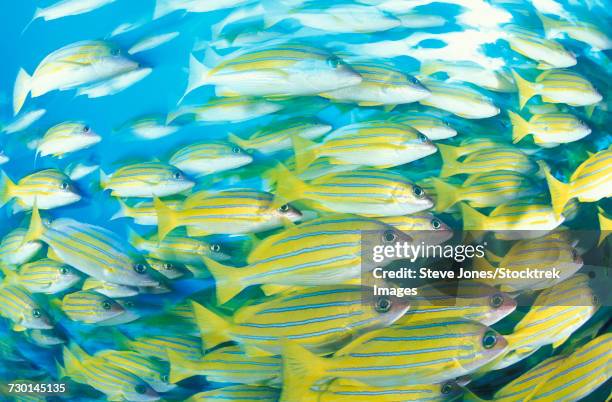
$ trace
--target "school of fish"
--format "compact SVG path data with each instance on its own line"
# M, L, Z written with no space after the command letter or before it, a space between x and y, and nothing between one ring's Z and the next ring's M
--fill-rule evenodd
M612 215L612 14L605 0L164 0L133 3L126 0L57 0L33 7L20 35L57 30L63 20L81 27L74 40L47 52L28 47L37 63L18 64L0 107L0 401L234 401L238 402L433 401L608 401L612 392L612 322L609 303ZM446 281L418 285L418 296L377 295L362 283L363 232L380 234L381 244L399 241L440 245L467 238L485 243L486 254L471 263L472 270L489 274L502 267L518 274L533 269L559 269L559 278L459 280L449 293ZM49 98L65 91L86 104L139 92L168 66L179 64L180 71L165 78L181 87L180 95L161 87L147 93L164 100L167 109L141 111L136 102L122 106L130 117L110 130L66 113L64 121L48 119L63 98ZM90 36L85 18L113 9L114 28L103 37ZM157 51L182 47L176 58L153 57ZM125 20L120 8L128 3L141 17ZM128 145L141 152L119 157ZM0 5L8 15L14 5Z

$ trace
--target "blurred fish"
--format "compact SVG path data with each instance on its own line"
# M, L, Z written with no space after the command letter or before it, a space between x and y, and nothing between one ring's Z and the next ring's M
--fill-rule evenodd
M0 165L4 164L10 161L10 157L5 154L4 150L0 149Z
M193 306L195 315L204 344L209 348L225 341L235 341L242 345L247 352L256 355L262 353L257 350L263 350L265 354L280 354L281 340L286 339L291 340L317 354L324 355L332 353L355 336L374 329L383 328L390 325L404 314L410 307L409 300L390 296L364 297L364 293L369 291L359 286L318 286L313 288L283 292L272 299L253 305L248 305L238 309L231 317L224 317L194 302Z
M226 266L212 260L204 258L206 265L216 282L217 303L223 304L239 293L245 288L252 285L288 285L306 286L340 284L348 280L359 277L361 270L361 232L368 230L383 233L381 241L401 239L411 240L408 236L377 220L358 217L351 215L337 215L315 219L287 229L263 240L251 251L247 260L248 265L241 268Z
M4 205L15 197L18 206L24 209L30 209L35 205L41 209L51 209L75 203L81 199L81 195L75 187L73 182L62 172L56 169L47 169L33 173L22 178L15 184L4 172L0 171L0 206Z
M556 216L560 216L566 205L571 199L576 198L581 202L593 202L598 201L603 198L612 196L612 189L608 185L612 179L612 162L610 161L612 154L612 147L590 155L587 159L578 166L571 175L568 183L564 183L556 179L550 172L549 168L541 162L540 164L545 173L551 197L552 206Z
M58 19L70 16L78 15L92 11L114 2L116 0L61 0L44 8L36 8L34 15L33 20L41 18L47 21Z
M160 34L152 36L146 37L142 39L130 47L127 52L132 55L138 53L152 49L171 41L175 38L180 35L180 32L167 32L169 33Z
M362 80L361 76L337 56L325 50L298 43L279 43L275 44L267 44L247 50L241 50L221 58L209 48L202 63L191 55L189 81L185 94L203 85L215 85L216 96L290 96L309 95L359 84Z
M64 171L68 176L71 180L76 181L81 179L87 176L92 173L99 168L98 164L94 162L74 162L69 164Z
M252 356L246 353L238 346L229 346L210 351L200 360L192 360L186 359L181 355L169 350L168 354L170 365L170 383L176 383L186 378L199 375L206 376L207 381L226 383L255 384L276 384L280 382L281 372L281 356Z
M418 212L432 207L433 203L423 189L396 172L385 170L363 168L341 173L333 173L325 175L306 183L298 178L280 164L275 173L277 179L276 195L277 203L305 199L314 202L327 210L373 216L392 216L408 214Z
M28 128L46 114L46 109L36 109L24 113L18 116L10 123L6 125L2 126L2 132L7 134L11 134L17 132L22 131Z
M19 265L31 260L43 247L43 243L37 240L24 241L27 232L27 228L16 228L4 236L0 245L0 260L7 265Z
M229 140L246 150L255 150L265 154L269 154L291 148L293 136L299 136L310 140L314 140L326 134L332 130L332 126L313 119L307 119L300 117L283 120L276 120L253 133L248 139L244 139L233 134L229 134Z
M564 68L574 66L577 62L574 54L566 50L562 45L555 41L541 37L538 33L513 25L504 27L507 34L503 37L509 44L511 49L524 56L538 62L537 69L546 70L556 68Z
M445 25L448 20L443 16L432 14L425 14L418 12L404 12L406 13L397 14L394 16L400 20L400 24L403 28L416 29L421 29L439 27Z
M254 402L274 402L278 401L279 393L279 389L264 386L246 385L235 385L233 386L225 387L203 392L197 393L189 397L185 402L206 402L211 401Z
M138 68L137 63L121 55L120 49L108 42L102 41L82 41L67 45L51 53L41 61L32 76L28 75L24 69L20 70L15 82L13 98L13 108L15 115L19 112L29 93L35 98L56 89L67 90L89 83L106 79Z
M410 111L397 115L391 116L389 120L405 124L413 128L426 136L431 140L439 140L451 138L457 135L457 131L453 128L447 122L436 116L424 113Z
M197 337L186 335L161 335L159 336L141 336L132 340L128 338L119 339L119 342L126 348L139 353L143 355L159 359L164 361L168 361L168 351L171 351L185 359L194 360L201 360L204 354L202 350L202 345L201 340Z
M20 266L18 271L14 272L3 269L5 276L4 283L10 282L21 286L32 293L38 293L53 294L61 292L73 286L81 280L81 276L72 268L66 264L46 258L43 258L32 262L26 263Z
M25 332L27 339L31 342L39 346L44 347L51 347L62 344L66 343L66 337L58 332L56 328L51 329L30 329Z
M421 63L420 73L429 76L439 73L446 73L451 81L461 81L471 83L485 89L501 92L515 92L516 88L510 74L502 70L495 70L487 69L472 61L456 62L451 63L439 60L431 60Z
M554 19L538 13L538 16L541 21L547 37L552 38L557 38L567 36L578 41L585 43L595 50L602 51L612 49L612 39L596 25L580 20L574 19L570 21Z
M591 133L591 128L574 116L569 114L559 113L535 114L528 121L524 119L518 114L508 111L509 116L513 126L513 142L516 143L526 136L532 133L535 144L548 148L557 146L562 143L567 143L579 140L585 137Z
M33 210L29 229L22 242L26 242L40 239L48 245L54 258L63 261L78 270L98 279L114 283L136 286L154 286L159 283L152 277L148 266L137 257L132 254L129 247L114 233L102 227L79 222L68 218L61 218L48 223L42 221L36 206Z
M535 96L540 95L543 102L556 103L563 103L573 106L585 106L595 104L602 100L602 95L594 88L590 82L576 72L564 69L556 69L543 72L538 75L535 82L531 82L524 79L517 73L513 71L514 78L519 91L519 105L521 110L529 100Z
M214 0L210 1L206 0L155 0L155 7L153 15L153 20L176 11L183 10L187 12L196 13L202 13L237 7L241 6L250 2L252 0Z
M146 162L127 165L120 168L111 175L107 175L101 172L101 185L104 190L108 189L112 190L111 195L118 197L137 197L152 198L156 196L160 197L177 194L193 187L195 183L185 176L181 170L168 164L157 162Z
M12 327L13 331L24 331L27 329L48 329L53 328L53 324L49 315L32 296L30 293L21 286L3 282L0 286L0 316L4 317L12 322Z
M155 226L158 222L157 212L152 201L140 201L130 206L125 201L120 198L116 198L120 206L119 210L111 217L111 220L118 219L124 217L129 217L134 219L134 223L141 225L150 225ZM172 209L178 209L182 202L183 201L176 199L178 200L164 200L164 205Z
M138 294L138 289L130 286L113 283L104 281L91 277L85 280L82 287L82 290L92 291L111 298L117 298L134 296Z
M279 102L273 102L262 98L240 97L230 97L228 98L216 98L210 99L207 103L197 106L182 106L167 115L166 125L171 122L184 115L192 115L193 120L200 122L240 122L249 120L277 112L286 106Z
M170 158L168 163L176 167L189 174L200 175L207 175L222 172L227 170L236 169L249 164L253 161L253 158L238 146L230 143L219 141L205 141L207 142L192 143L176 151Z
M351 64L351 68L361 76L363 80L359 84L326 92L320 93L320 96L339 102L352 102L362 106L394 105L415 102L428 97L431 93L414 77L406 74L387 64L371 62L356 62Z
M147 67L148 68L139 68L123 73L117 75L105 80L97 82L91 85L84 87L77 88L77 95L85 95L89 98L96 98L115 94L120 92L140 81L150 74L153 70Z
M114 130L119 132L123 131L131 133L137 137L148 140L161 138L175 133L179 130L178 126L169 125L165 123L165 117L160 115L146 115L130 120Z
M287 342L283 346L283 394L280 401L294 401L317 381L338 378L356 380L367 385L378 386L399 386L440 383L470 373L497 357L506 350L507 344L503 336L486 326L475 322L463 320L446 321L424 321L372 331L354 340L334 354L332 358L317 357L299 345Z
M318 144L298 136L293 138L294 150L296 161L297 172L302 173L315 160L319 157L329 157L331 163L344 164L356 164L383 168L397 166L411 162L435 153L437 149L427 137L406 125L392 122L371 120L341 127L326 135L322 143Z
M40 156L45 156L50 155L61 158L67 154L73 152L90 147L102 140L101 136L94 132L87 124L80 122L64 122L49 128L38 143L37 152Z
M171 280L180 278L184 276L191 271L184 266L178 263L165 261L149 258L146 259L146 260L150 267L155 270L161 274L166 278Z
M283 225L285 221L296 221L301 217L301 213L289 204L285 204L277 206L273 205L273 195L263 191L248 189L233 188L216 192L210 192L202 191L191 194L177 210L171 209L159 199L155 199L154 203L158 218L158 239L163 240L169 232L178 227L187 226L187 235L194 235L194 231L200 236L207 234L243 234L269 230Z
M120 369L125 370L142 379L148 383L156 392L167 392L177 387L173 384L169 383L169 367L167 363L150 357L143 356L137 352L117 350L104 350L95 354L95 358L100 358Z
M450 82L436 81L429 79L422 82L431 93L429 96L419 101L423 105L430 106L450 112L458 116L469 119L479 119L491 117L500 113L500 109L494 104L491 99L474 89L463 84Z
M503 170L527 174L537 170L537 165L521 150L511 146L499 146L491 148L487 148L468 153L466 158L459 162L458 160L464 151L471 151L472 146L456 147L440 144L438 146L442 160L442 166L440 172L440 177L443 178L461 174L479 174L483 172L489 172L493 170Z
M123 313L124 309L115 301L107 296L94 291L78 291L67 294L63 297L61 307L63 312L72 320L82 322L88 324L94 324L117 316Z

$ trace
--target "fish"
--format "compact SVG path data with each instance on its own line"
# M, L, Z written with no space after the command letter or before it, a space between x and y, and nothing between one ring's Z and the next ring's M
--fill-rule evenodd
M168 364L150 357L143 356L137 352L120 350L103 350L95 354L95 358L100 358L112 365L118 368L125 370L142 379L146 382L157 392L167 392L177 387L168 381L170 372Z
M612 219L608 218L605 213L604 209L599 208L598 218L600 231L600 237L597 245L601 245L610 233L612 230Z
M175 11L184 10L191 13L203 13L237 7L244 5L250 2L250 0L216 0L212 1L176 0L156 0L153 16L153 19L157 19L162 17Z
M71 180L76 181L81 179L87 176L97 170L100 166L94 161L88 162L74 162L69 164L64 171L65 173Z
M92 291L111 298L116 298L136 296L139 292L138 289L130 286L113 283L99 280L93 277L89 277L84 281L82 286L82 290Z
M149 75L154 70L149 67L143 67L119 74L102 81L96 82L88 86L84 86L77 89L77 95L84 95L90 98L95 98L112 95L120 92L140 81Z
M612 196L612 191L608 185L612 179L612 163L609 162L612 157L612 148L608 148L591 155L575 169L569 178L569 182L565 183L558 180L554 177L545 163L540 162L540 166L544 172L551 197L551 201L554 212L556 216L560 216L568 202L576 197L580 202L594 202L604 198Z
M205 59L201 62L191 55L190 59L188 84L185 94L204 85L214 85L216 96L296 96L311 95L359 84L362 80L361 76L340 58L326 50L299 43L284 43L280 42L237 51L221 58L211 49L207 49Z
M47 110L42 108L36 109L25 112L17 116L11 123L2 126L2 133L10 134L22 131L28 128L40 119L46 114Z
M23 239L21 244L34 240L44 241L52 251L52 256L66 263L76 269L99 280L120 284L135 286L156 286L159 282L151 276L150 270L144 261L114 233L102 227L80 222L67 218L62 218L47 222L42 222L37 206L32 213L29 228Z
M190 179L179 169L166 163L158 162L144 162L126 165L120 168L110 175L101 172L101 185L104 190L111 190L111 195L117 197L137 197L150 198L167 196L177 194L190 189L196 184Z
M74 343L64 348L62 352L63 358L63 367L60 368L60 377L69 376L72 380L82 384L87 384L106 395L108 399L117 400L123 399L133 401L152 401L160 399L159 395L144 381L137 376L128 371L123 368L116 366L99 357L88 355L84 350Z
M328 157L332 163L343 164L357 164L385 168L406 164L435 153L438 149L427 137L406 125L392 122L372 120L348 125L339 128L326 135L321 143L316 143L298 136L293 138L294 149L297 171L299 173L303 172L311 163L319 157Z
M222 401L261 402L273 402L278 401L279 393L279 389L264 386L246 385L232 385L234 386L225 387L197 393L186 399L186 402L202 402L214 400L215 401Z
M434 320L441 322L458 318L476 321L489 326L494 324L510 314L516 309L517 303L509 294L502 292L491 286L478 281L465 281L451 282L441 281L419 286L416 296L410 296L411 309L392 325L396 326L409 325L416 321Z
M327 6L322 8L306 5L302 7L289 8L286 4L270 3L270 7L266 7L267 3L263 3L266 9L264 15L265 27L269 28L286 19L293 19L298 21L302 26L327 32L336 33L367 33L382 32L400 26L401 22L397 17L373 7L366 6L359 4L339 4Z
M76 270L66 264L46 258L45 258L22 264L16 272L7 270L3 270L5 274L5 282L9 281L19 285L31 293L55 294L68 289L77 284L82 279Z
M481 119L495 116L500 113L500 109L493 103L491 99L478 91L466 85L458 83L437 81L430 79L421 81L431 93L429 96L419 101L420 104L433 107L450 112L458 116L468 119Z
M566 36L586 44L597 51L602 51L612 49L612 39L603 31L594 24L584 21L575 19L570 22L563 19L554 19L540 13L536 13L541 21L545 32L548 38L557 38Z
M188 264L202 264L201 256L206 256L221 261L230 259L230 255L223 251L223 247L218 243L211 243L187 236L175 235L174 234L166 236L163 240L159 241L154 237L146 239L131 229L128 232L128 239L131 245L142 252L148 257L166 261Z
M42 60L31 76L23 69L19 70L15 83L13 95L13 110L15 115L19 112L29 93L33 97L38 97L54 90L69 90L90 83L106 79L138 68L138 63L123 56L119 48L109 42L103 41L90 41L76 42L65 46L51 53Z
M195 315L204 344L209 348L225 341L235 341L244 347L246 351L252 355L269 354L276 355L281 353L281 341L288 338L316 354L323 355L332 353L349 340L360 334L390 325L407 312L411 303L406 299L390 296L363 297L368 292L373 292L358 285L356 286L319 286L296 291L288 290L277 295L272 299L254 305L241 307L230 317L225 317L197 303L192 302Z
M164 202L156 198L154 202L158 218L158 239L163 240L173 229L183 226L187 226L187 234L201 236L205 234L245 234L269 230L281 226L287 221L296 221L301 217L301 213L291 205L286 203L278 206L273 205L273 194L263 191L248 189L233 188L216 192L199 191L192 194L183 201L177 210L169 208Z
M531 160L531 158L519 149L511 146L501 146L483 149L468 153L466 157L461 161L458 160L463 152L464 147L455 147L448 145L439 144L438 146L442 160L442 166L440 172L440 177L445 178L461 174L477 174L493 170L498 170L511 171L525 174L534 172L538 170L538 165ZM471 146L466 146L465 151L470 150Z
M514 243L504 256L497 256L488 250L488 258L479 258L474 261L473 266L475 270L492 271L496 270L489 260L490 258L496 265L511 271L522 271L528 269L535 269L546 271L556 268L559 272L559 278L539 278L529 279L525 278L483 279L483 281L493 286L498 286L502 291L512 292L545 289L569 278L577 272L584 264L582 259L574 247L562 233L553 233L543 236L541 232L538 238L532 239L524 239Z
M36 8L33 18L33 20L40 18L44 19L45 21L49 21L71 16L87 13L105 6L116 1L117 0L62 0L43 8Z
M559 43L553 40L541 37L538 33L515 25L505 27L506 35L502 38L508 42L512 50L522 55L539 63L536 68L543 70L572 67L578 63L574 54L568 51Z
M38 240L23 241L27 232L27 228L17 228L14 229L4 236L0 245L0 261L5 264L11 266L23 264L31 260L43 247L43 243Z
M320 93L319 95L336 102L341 102L356 103L361 106L395 105L415 102L428 97L430 94L429 90L422 85L417 78L404 73L387 64L374 62L355 62L350 64L352 69L362 77L362 81L356 85Z
M377 220L349 215L334 215L330 217L318 218L284 230L261 241L249 254L247 261L248 265L240 268L225 265L207 258L203 258L207 268L215 279L217 302L223 304L248 287L254 285L314 286L319 285L341 284L348 280L359 278L361 271L361 233L366 230L379 233L386 244L397 239L412 240L409 236Z
M139 138L150 140L166 137L177 132L180 128L174 125L165 124L165 116L151 114L153 115L146 115L135 118L125 123L116 129L117 132L123 131L128 132Z
M499 92L515 92L516 90L511 74L503 70L498 70L488 69L472 61L455 62L451 63L441 60L428 60L421 63L420 70L421 74L431 76L440 73L445 73L451 81L467 82L488 90Z
M434 215L428 212L422 212L413 214L396 216L382 217L376 218L382 222L391 226L403 232L406 232L418 243L423 240L426 244L441 244L453 237L453 229L440 219Z
M173 122L178 118L184 115L190 115L192 119L198 122L218 123L229 122L241 122L246 121L274 113L283 109L285 105L279 102L274 102L263 98L243 97L233 97L225 98L221 97L211 99L206 103L199 105L182 106L167 115L166 124Z
M602 100L602 96L592 84L578 73L567 69L555 69L545 71L539 74L534 82L528 81L513 70L513 75L518 89L519 97L519 106L521 110L529 100L535 96L540 95L543 102L556 103L564 103L571 106L584 106L596 104Z
M146 261L150 267L158 272L166 278L171 280L180 278L186 275L191 271L187 267L183 265L178 263L159 260L151 258L147 258Z
M514 144L520 141L529 134L533 135L534 142L540 146L548 148L558 146L559 144L573 142L582 139L591 133L591 128L586 124L571 114L559 113L535 114L528 121L515 112L507 111L513 126L512 136Z
M392 121L406 124L424 135L431 140L441 140L451 138L457 136L457 131L446 121L432 114L409 111L398 115L394 115L388 118Z
M37 300L26 289L21 286L3 282L0 285L0 316L10 320L12 324L12 330L21 332L27 329L50 329L54 326L51 318L47 311L43 309Z
M15 184L4 172L0 171L0 208L13 199L16 199L16 204L23 209L31 209L34 205L43 210L56 208L72 204L81 200L82 196L68 176L59 170L52 168L35 172L22 178Z
M170 32L146 37L140 40L129 48L127 52L131 55L156 48L157 47L171 41L180 35L180 32Z
M185 359L194 360L201 360L203 356L201 341L199 337L187 335L175 335L169 334L167 335L141 336L134 339L125 338L119 340L120 344L126 348L146 356L156 358L164 361L168 361L168 351L171 351Z
M122 198L117 198L120 208L111 218L111 220L127 217L132 218L136 224L150 226L156 226L158 222L157 213L152 201L140 201L130 206ZM174 209L178 209L182 200L178 199L174 200L172 199L168 199L163 202L169 208Z
M317 357L299 345L285 341L283 347L283 388L280 401L295 401L317 381L327 381L336 378L355 380L371 386L399 386L441 383L472 372L502 354L507 349L507 343L504 337L483 324L470 321L456 319L441 321L415 321L409 325L398 327L394 326L370 332L357 338L334 354L331 358Z
M517 172L501 170L494 170L490 172L470 175L462 184L455 184L432 177L430 181L434 189L435 207L435 212L444 212L457 203L463 201L476 208L495 206L506 202L539 194L539 189L536 182L529 176ZM469 220L469 224L481 227L477 222L483 222L479 215L477 220Z
M177 150L170 158L168 163L180 169L187 174L199 175L208 175L242 167L248 165L253 161L253 157L238 146L231 143L219 141L208 141L202 142L192 143Z
M227 346L210 351L200 360L189 360L174 352L169 350L168 354L170 366L170 383L176 383L190 377L198 375L206 376L207 380L212 382L250 384L273 385L280 383L281 371L281 356L265 356L261 355L253 356L246 353L238 346Z
M48 129L39 142L36 150L39 155L44 157L50 155L61 158L67 154L73 152L88 148L100 142L103 138L98 134L88 125L82 122L63 122Z
M277 178L276 183L276 203L289 202L301 199L307 199L328 210L343 213L352 213L367 216L394 216L414 213L429 209L433 206L433 202L428 196L423 188L404 178L401 174L388 170L365 168L361 168L345 172L327 174L319 177L307 183L298 178L280 164L274 173Z
M104 295L94 291L76 291L65 295L62 300L61 309L71 320L89 324L95 324L110 319L119 315L125 311L123 307L114 300Z
M264 154L270 154L291 148L292 144L292 137L297 136L310 140L315 140L328 133L332 130L332 126L314 119L307 119L301 117L277 120L261 128L245 139L229 132L228 136L229 140L245 150L255 150Z

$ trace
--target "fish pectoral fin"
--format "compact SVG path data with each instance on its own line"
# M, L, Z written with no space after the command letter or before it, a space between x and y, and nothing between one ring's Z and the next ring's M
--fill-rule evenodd
M64 262L63 261L51 247L49 247L47 253L47 257L52 260L60 262Z
M569 336L567 336L559 340L558 340L552 344L554 350L560 346L564 343L569 339L571 335Z
M12 328L14 332L22 332L26 330L27 328L19 324L14 324Z
M252 345L247 345L245 344L241 346L244 350L246 354L252 357L259 357L272 356L276 354Z

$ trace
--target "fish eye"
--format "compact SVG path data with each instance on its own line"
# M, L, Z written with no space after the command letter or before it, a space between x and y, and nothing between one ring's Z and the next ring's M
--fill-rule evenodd
M392 305L391 301L386 297L381 297L376 300L375 309L377 312L384 313L389 311Z
M489 349L495 346L497 342L497 334L493 331L486 331L482 339L482 344L485 349Z
M172 270L174 269L174 265L170 263L164 263L163 265L163 269L166 270Z
M438 229L441 227L441 222L437 219L432 219L431 224L433 229L437 230Z
M337 57L335 56L331 56L333 57L329 57L326 61L329 66L335 69L336 68L341 64L341 60Z
M450 394L452 391L454 387L453 386L451 383L446 383L442 385L441 389L441 393L445 395Z
M144 385L141 384L137 385L136 385L134 389L136 393L141 394L141 395L146 393L147 389L148 388Z
M413 191L414 195L418 198L422 198L425 194L424 190L419 186L415 185L413 187Z
M110 301L106 300L104 300L101 304L102 308L105 310L111 310L112 306L112 303Z
M147 267L143 264L139 264L141 263L137 264L134 264L133 268L136 273L142 274L146 271Z
M383 234L383 238L385 242L392 242L396 240L397 239L397 235L392 230L388 230Z
M279 208L280 213L281 212L285 212L289 211L290 208L288 204L285 204L283 205Z
M232 150L233 153L237 154L241 153L241 149L237 147L233 147Z
M419 140L424 143L429 141L428 137L423 134L419 134Z
M134 302L130 301L125 302L124 305L129 308L135 307L134 306Z
M167 383L169 380L169 376L166 374L162 374L160 378L162 382Z
M450 127L450 123L446 120L442 120L442 122L445 126Z
M62 182L60 185L60 189L63 190L67 190L69 188L70 184L67 182Z
M496 294L490 297L490 304L493 308L497 308L501 306L503 304L504 300L503 296L500 294Z
M578 257L578 253L576 249L574 247L571 252L572 260L575 261Z
M219 244L211 244L210 246L210 250L213 252L219 252L221 248Z
M182 174L178 171L174 173L173 176L174 179L178 180L182 178Z
M593 295L592 298L592 302L593 306L595 306L599 305L599 299L597 295Z
M410 83L414 84L417 85L415 84L420 84L420 82L416 77L412 76L411 76L409 78Z
M116 56L120 54L120 50L118 48L114 48L112 49L111 50L111 55Z
M67 275L69 273L69 269L66 267L61 267L59 271L61 275Z
M38 318L42 317L42 311L40 309L36 308L32 310L32 315L34 318Z
M87 126L84 126L82 131L85 133L91 132L89 131L91 130L89 126L85 125Z

